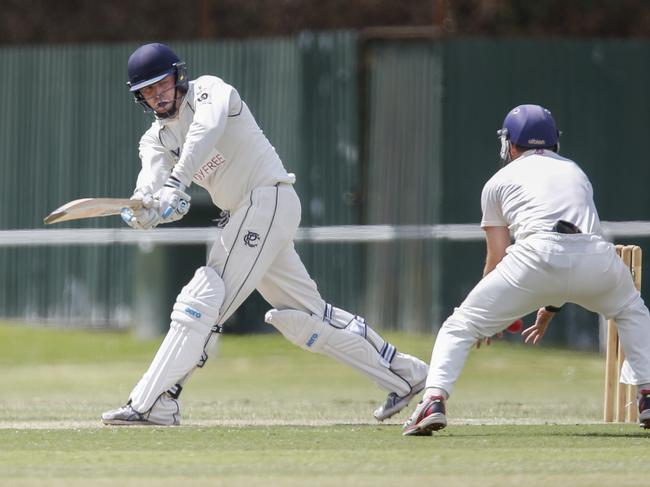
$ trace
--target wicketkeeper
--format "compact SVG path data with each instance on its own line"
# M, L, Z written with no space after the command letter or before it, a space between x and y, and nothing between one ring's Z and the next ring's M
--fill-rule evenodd
M186 191L193 182L208 191L215 205L230 214L221 231L215 229L215 240L205 266L199 268L177 297L171 316L170 328L149 368L132 391L125 406L102 414L102 421L107 424L145 424L178 425L181 419L179 396L183 385L194 369L204 364L221 331L223 324L255 289L274 307L265 316L266 322L274 326L290 341L306 350L327 355L366 375L389 393L385 402L373 412L378 420L386 419L404 408L412 397L423 389L428 369L423 361L399 352L360 317L325 302L294 248L293 239L300 221L301 206L293 185L296 176L287 172L276 152L257 124L248 107L234 88L216 76L202 76L192 81L188 79L186 66L168 46L156 43L140 46L130 57L128 63L128 85L137 102L156 118L141 139L139 153L142 164L133 197L144 202L143 210L123 212L122 218L134 229L147 229L182 218L190 209L190 197Z
M501 158L505 165L484 186L481 200L483 215L481 224L486 236L487 254L483 278L441 327L434 345L424 397L404 426L403 435L427 435L446 426L445 402L451 393L473 343L501 332L517 319L537 310L536 323L523 332L527 342L537 343L543 336L550 321L566 302L572 302L616 321L626 356L621 375L621 382L638 386L639 419L642 426L650 429L650 314L634 284L628 268L616 254L615 246L602 238L599 219L594 203L592 185L576 163L559 155L559 132L550 111L538 105L521 105L510 111L498 133L501 141ZM510 246L510 231L514 233L515 243Z

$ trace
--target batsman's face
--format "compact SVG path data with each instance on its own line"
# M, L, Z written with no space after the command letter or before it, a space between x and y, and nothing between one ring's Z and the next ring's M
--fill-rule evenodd
M143 88L140 91L146 102L155 112L160 114L168 112L173 106L175 102L175 79L174 75L169 75L158 82Z

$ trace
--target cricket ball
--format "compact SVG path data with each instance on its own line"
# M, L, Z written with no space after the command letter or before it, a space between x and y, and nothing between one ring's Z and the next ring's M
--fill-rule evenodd
M520 318L508 326L506 330L510 333L519 333L523 328L523 322Z

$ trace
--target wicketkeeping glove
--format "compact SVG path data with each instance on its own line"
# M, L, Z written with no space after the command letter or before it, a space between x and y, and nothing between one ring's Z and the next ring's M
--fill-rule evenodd
M137 190L130 199L141 200L143 207L137 210L133 210L129 208L122 209L121 214L122 220L134 229L147 230L155 227L160 222L161 218L156 208L156 203L153 196L149 193L143 194Z
M189 210L191 197L185 192L186 186L173 176L170 176L164 186L154 195L154 199L157 201L159 214L161 218L160 223L169 223L181 219Z

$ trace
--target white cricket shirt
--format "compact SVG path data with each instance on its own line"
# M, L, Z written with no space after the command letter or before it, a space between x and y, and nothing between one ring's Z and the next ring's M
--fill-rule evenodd
M551 232L554 224L559 220L565 220L578 226L582 232L600 234L600 223L593 199L593 190L590 182L585 174L576 163L549 150L535 149L528 151L498 171L484 186L481 199L483 215L480 227L497 226L507 226L517 240L538 232Z
M250 191L257 187L274 185L279 182L294 183L295 176L288 174L275 150L259 127L250 111L234 88L216 76L202 76L189 83L189 89L175 117L170 119L156 119L140 140L139 152L142 165L137 181L136 189L143 193L154 193L163 186L171 173L188 187L192 182L206 189L215 205L224 210L234 210L244 203Z

